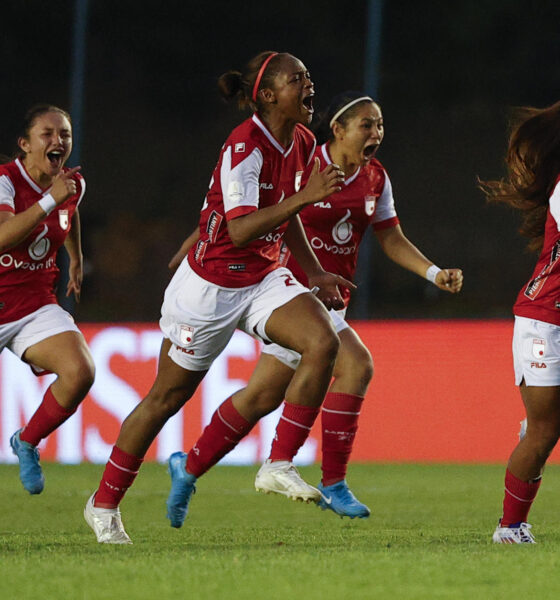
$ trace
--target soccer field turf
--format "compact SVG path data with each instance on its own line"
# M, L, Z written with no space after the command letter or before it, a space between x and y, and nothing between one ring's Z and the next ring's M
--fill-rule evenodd
M549 467L531 515L537 546L497 546L490 541L501 508L504 466L467 465L351 465L348 481L358 497L372 508L372 517L366 520L342 520L330 511L253 491L253 481L257 468L217 467L200 480L183 529L172 529L165 517L165 501L169 486L165 465L146 464L122 505L123 519L134 546L100 546L82 518L83 507L103 471L100 465L64 466L45 463L46 487L41 496L29 496L21 487L15 465L0 465L0 598L21 600L174 599L314 599L393 598L397 599L478 598L558 598L560 594L560 468ZM301 468L302 475L310 482L318 481L319 467Z

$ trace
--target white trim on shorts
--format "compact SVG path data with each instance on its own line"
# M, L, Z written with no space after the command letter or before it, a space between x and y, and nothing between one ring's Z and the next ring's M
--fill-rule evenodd
M301 360L301 355L295 351L281 346L275 343L270 343L263 346L261 353L273 356L286 366L294 370L298 367ZM350 326L345 319L346 308L337 311L333 309L329 310L329 314L333 323L333 325L337 334Z
M516 316L515 320L512 345L515 377L515 385L520 385L524 379L526 386L560 386L560 326L537 320Z
M260 340L268 341L265 330L266 322L274 310L286 304L302 293L308 293L309 289L299 283L288 269L281 267L271 272L259 283L241 288L227 288L212 283L202 278L193 271L187 261L183 261L166 289L161 312L160 327L165 337L171 341L171 347L168 354L173 361L184 369L195 371L206 371L226 346L237 328Z
M28 348L52 336L69 331L74 331L81 334L72 316L59 305L54 303L46 305L18 320L0 325L0 352L6 347L21 359ZM40 374L44 370L34 365L30 365L36 374Z

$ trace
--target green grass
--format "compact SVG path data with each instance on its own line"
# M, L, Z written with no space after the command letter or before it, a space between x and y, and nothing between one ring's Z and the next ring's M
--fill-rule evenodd
M15 466L0 466L0 598L8 600L187 599L357 599L364 598L419 599L460 598L471 599L558 598L560 594L560 467L550 467L531 515L537 546L496 546L489 542L500 512L504 466L452 465L352 465L349 480L358 497L373 509L369 520L343 520L312 505L291 502L282 497L257 494L252 486L256 468L217 467L201 479L184 526L179 530L171 529L164 515L169 480L163 465L147 464L121 506L125 525L135 544L131 547L99 545L82 518L83 506L99 479L103 467L93 465L67 466L45 464L46 488L42 495L31 497L21 489ZM309 482L318 481L318 467L300 469Z

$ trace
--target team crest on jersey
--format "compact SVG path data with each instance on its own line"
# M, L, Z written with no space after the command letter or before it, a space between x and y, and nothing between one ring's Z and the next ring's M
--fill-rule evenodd
M69 223L69 211L66 209L61 209L58 211L59 223L60 227L64 230L68 229Z
M533 338L532 352L533 356L538 359L543 359L545 352L546 341L542 339L537 339Z
M368 216L372 216L375 210L376 203L377 197L375 196L366 196L365 199L365 211Z
M180 325L180 331L179 335L180 341L182 345L187 345L191 343L193 338L194 330L193 326L184 325Z
M298 192L299 192L301 186L301 182L303 173L303 171L297 171L295 175L295 191Z
M236 143L235 146L234 152L237 153L241 153L245 151L245 143Z

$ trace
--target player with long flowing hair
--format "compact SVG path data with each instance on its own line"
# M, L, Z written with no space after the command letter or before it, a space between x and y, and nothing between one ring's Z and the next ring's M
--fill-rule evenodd
M527 519L530 509L539 489L545 464L560 435L560 101L544 109L522 108L517 111L517 117L511 132L506 159L508 174L507 180L482 182L481 186L489 201L502 203L519 210L522 216L521 233L529 239L529 248L540 252L534 271L526 285L520 290L513 308L515 319L513 338L513 357L515 376L527 414L526 430L511 455L506 468L503 512L493 536L494 543L516 544L536 543Z

